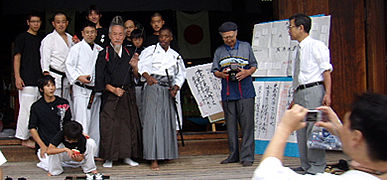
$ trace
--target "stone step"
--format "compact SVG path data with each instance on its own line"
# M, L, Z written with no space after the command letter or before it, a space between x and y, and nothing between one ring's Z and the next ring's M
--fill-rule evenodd
M178 136L179 155L205 155L224 154L228 154L227 134L223 132L198 132L184 132L185 147L183 147L181 143L180 136ZM0 139L0 148L2 152L9 162L21 162L36 161L38 160L35 154L35 149L28 148L21 145L21 141L17 139Z

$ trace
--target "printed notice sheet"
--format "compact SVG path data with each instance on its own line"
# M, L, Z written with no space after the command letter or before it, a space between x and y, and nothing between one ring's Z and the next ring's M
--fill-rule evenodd
M252 42L252 49L258 63L257 71L253 75L253 77L277 77L292 76L291 72L293 56L295 52L295 48L299 43L296 41L291 41L288 33L288 29L289 23L287 19L273 22L269 22L257 24L254 26ZM316 15L318 16L311 16L312 20L312 27L310 32L310 36L315 39L323 41L329 48L330 19L332 18L329 16Z

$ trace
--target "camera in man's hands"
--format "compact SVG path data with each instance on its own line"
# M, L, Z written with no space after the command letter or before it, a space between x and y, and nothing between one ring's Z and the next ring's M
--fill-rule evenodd
M319 110L309 109L305 119L306 122L314 122L321 121L323 119L323 115L322 111Z
M239 66L238 64L231 64L230 67L229 72L228 70L229 78L231 81L237 81L237 79L236 75L239 71L240 73Z

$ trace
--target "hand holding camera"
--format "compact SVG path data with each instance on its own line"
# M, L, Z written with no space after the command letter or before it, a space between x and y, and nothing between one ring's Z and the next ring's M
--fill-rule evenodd
M250 71L246 69L243 68L237 64L231 64L229 69L228 70L229 77L230 81L240 81L247 77L251 75Z
M229 71L228 68L226 68L221 71L215 71L214 74L216 77L224 79L228 77L229 76L228 71Z
M239 80L237 76L237 75L240 71L239 65L237 64L231 64L229 69L228 67L229 80L231 81L235 81Z
M323 106L316 108L321 111L325 114L325 119L324 117L323 121L320 121L315 124L317 126L323 127L325 128L333 134L338 136L339 129L342 128L343 125L342 125L341 121L337 115L333 110L331 107L326 106ZM344 115L348 118L349 114L348 113Z
M291 109L286 110L278 126L280 129L285 131L290 134L291 133L296 130L303 128L306 126L306 122L304 120L309 110L297 104L294 104Z

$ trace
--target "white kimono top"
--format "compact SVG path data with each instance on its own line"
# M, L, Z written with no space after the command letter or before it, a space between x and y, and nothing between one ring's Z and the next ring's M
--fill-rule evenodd
M94 86L95 78L95 66L98 56L98 54L103 48L97 44L94 44L94 46L92 50L91 47L85 40L82 40L82 41L76 44L72 47L71 48L69 53L68 54L65 64L66 68L65 72L70 84L74 84L77 80L78 77L82 75L90 75L91 77L91 83L90 83L86 85Z
M72 38L71 34L66 33L69 45L66 44L66 43L60 35L54 30L53 32L49 34L42 40L40 49L41 59L41 65L43 73L45 71L49 72L49 68L50 66L55 69L62 72L65 72L65 61L66 59L71 46L73 45Z
M148 47L142 51L139 57L138 67L138 71L141 75L146 72L150 75L152 74L157 75L166 76L166 72L165 69L168 69L169 76L173 76L174 81L173 84L178 86L181 88L185 80L186 76L186 69L183 60L179 54L175 51L169 47L167 51L162 48L158 42L157 44Z

